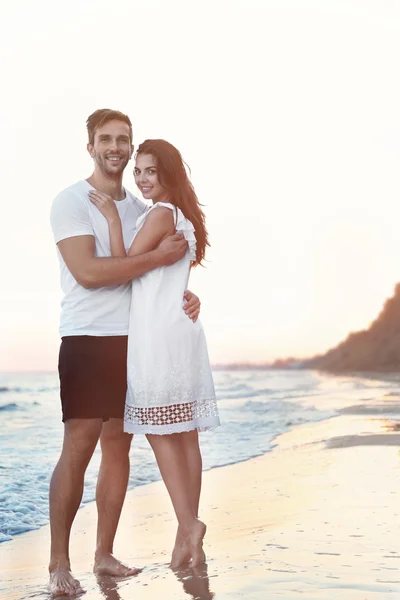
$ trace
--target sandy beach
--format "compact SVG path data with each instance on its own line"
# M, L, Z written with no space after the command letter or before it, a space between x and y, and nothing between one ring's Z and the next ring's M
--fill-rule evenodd
M71 551L74 572L87 590L85 598L115 600L179 599L190 598L201 600L243 598L250 600L282 599L355 600L398 598L400 594L399 504L400 490L400 437L393 424L380 417L378 404L372 414L364 415L362 406L327 421L300 427L277 438L273 451L245 462L205 472L201 515L209 526L205 546L208 559L207 567L175 573L168 568L169 551L172 547L175 529L174 515L162 483L158 482L137 488L128 493L116 541L115 553L127 562L145 567L141 574L131 579L96 578L91 571L96 522L96 507L92 502L80 510L73 529ZM4 600L48 597L46 592L49 528L45 526L38 530L24 534L0 546L1 596Z

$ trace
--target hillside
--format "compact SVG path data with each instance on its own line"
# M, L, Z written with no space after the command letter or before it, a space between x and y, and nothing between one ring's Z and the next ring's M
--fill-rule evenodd
M386 301L380 314L368 329L351 334L343 342L323 355L312 358L303 362L303 368L313 368L336 372L371 371L383 371L387 372L400 371L400 284L396 284L394 296Z

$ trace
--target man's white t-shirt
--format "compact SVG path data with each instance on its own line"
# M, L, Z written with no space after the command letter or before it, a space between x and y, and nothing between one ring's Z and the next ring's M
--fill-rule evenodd
M73 277L57 248L60 265L61 285L64 295L61 305L60 337L78 335L103 336L128 335L129 315L131 292L131 284L91 289L84 288ZM108 225L106 220L89 198L88 193L93 187L85 180L81 180L60 193L53 201L50 219L54 237L56 244L66 238L84 235L92 235L95 239L95 256L100 257L111 257L111 252ZM147 209L146 204L126 190L126 198L115 203L122 223L123 236L126 249L130 247L134 234L138 217Z

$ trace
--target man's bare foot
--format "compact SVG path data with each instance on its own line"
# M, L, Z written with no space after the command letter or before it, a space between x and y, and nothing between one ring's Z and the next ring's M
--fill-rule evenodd
M143 569L128 566L117 559L111 554L107 553L102 554L96 553L94 567L93 569L94 573L101 575L106 575L126 577L137 575Z
M85 593L78 580L74 578L69 568L64 568L58 567L50 571L50 578L48 586L51 596L55 597L66 596L74 596Z

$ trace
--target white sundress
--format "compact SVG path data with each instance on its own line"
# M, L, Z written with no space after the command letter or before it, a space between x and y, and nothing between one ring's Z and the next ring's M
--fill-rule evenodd
M183 294L187 288L191 263L196 257L196 243L193 224L184 217L183 213L172 204L159 202L155 204L144 214L138 218L136 233L140 230L150 212L160 206L170 208L174 213L176 231L183 233L188 242L188 249L185 256L175 264L155 269L132 281L132 294L128 342L127 373L127 393L124 418L124 431L130 433L155 434L170 434L194 430L203 431L216 427L220 424L213 381L204 331L199 320L193 323L183 310Z

